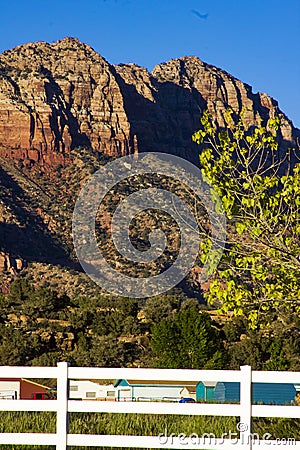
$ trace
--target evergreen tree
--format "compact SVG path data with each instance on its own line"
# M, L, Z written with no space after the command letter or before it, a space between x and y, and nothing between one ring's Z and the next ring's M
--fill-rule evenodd
M194 306L181 311L172 318L163 319L160 323L154 325L152 329L152 335L151 346L158 359L159 366L167 368L192 368L196 369L211 368L223 368L225 361L225 357L219 332L213 325L209 314L205 312L199 312Z

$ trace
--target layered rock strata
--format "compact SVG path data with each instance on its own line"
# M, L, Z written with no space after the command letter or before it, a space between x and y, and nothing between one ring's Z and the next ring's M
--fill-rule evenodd
M15 159L26 165L38 164L46 168L53 167L66 163L71 148L90 145L94 150L112 156L119 156L146 151L157 151L173 153L192 160L197 159L198 149L191 141L191 135L199 126L199 119L203 110L208 108L217 125L224 126L224 111L230 105L237 115L245 108L248 122L255 124L265 121L276 114L280 114L282 121L279 137L280 147L284 149L293 144L300 135L300 131L293 127L292 122L279 110L277 102L265 94L254 94L251 88L224 71L201 61L196 57L183 57L156 66L152 73L134 64L111 65L90 47L73 38L67 38L52 44L41 42L26 44L0 54L0 156Z

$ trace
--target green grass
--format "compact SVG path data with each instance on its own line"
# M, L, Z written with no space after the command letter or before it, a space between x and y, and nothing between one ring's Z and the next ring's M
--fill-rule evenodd
M188 436L195 432L199 437L205 433L212 433L218 437L229 431L235 432L238 418L234 417L183 416L175 415L118 414L106 413L71 413L70 418L70 434L115 434L157 436L167 430L169 436L172 432L176 435L183 433ZM55 433L56 425L56 414L49 412L0 412L0 432L26 432ZM291 438L300 439L300 419L253 419L253 431L261 436L265 433L269 433L275 438ZM55 450L55 446L40 446L2 445L0 450ZM100 449L104 450L104 447L70 447L69 450L77 450L90 448L94 450Z

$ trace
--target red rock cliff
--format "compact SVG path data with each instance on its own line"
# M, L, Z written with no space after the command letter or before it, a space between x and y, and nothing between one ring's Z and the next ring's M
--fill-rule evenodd
M196 57L184 57L156 66L151 74L145 69L132 64L112 66L90 47L73 38L67 38L52 44L42 42L26 44L0 54L0 155L19 160L26 164L38 163L49 167L64 163L71 148L81 146L90 146L94 149L109 155L122 155L139 151L161 151L174 153L190 159L197 159L198 150L191 141L191 134L199 127L199 118L203 109L208 108L219 125L223 125L223 114L226 107L230 105L238 115L243 107L247 108L248 119L254 124L277 113L281 114L282 120L280 143L283 149L294 142L299 132L279 109L276 101L264 94L253 94L251 88L222 70L204 63Z

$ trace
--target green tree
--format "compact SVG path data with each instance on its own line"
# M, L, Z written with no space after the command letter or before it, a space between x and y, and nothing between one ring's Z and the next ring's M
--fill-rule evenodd
M91 330L98 335L107 335L111 333L117 336L124 334L139 334L140 330L140 324L137 317L139 310L138 303L135 299L123 298L113 298L101 298L95 300L96 307L93 316L93 321L91 325Z
M220 264L212 278L209 291L205 296L208 302L221 304L220 308L222 312L233 311L235 315L246 314L252 327L255 327L264 313L276 309L293 308L300 311L300 244L299 240L300 224L300 164L294 162L295 153L287 150L284 154L278 149L279 117L269 119L265 127L259 126L254 127L247 124L243 113L238 120L234 122L232 110L227 110L225 117L227 129L219 130L215 128L209 115L206 111L201 120L201 128L193 136L193 140L201 145L200 162L202 174L205 181L212 186L219 197L228 220L226 247ZM211 243L209 233L202 243L202 260L206 258ZM221 206L216 200L216 207L220 212Z
M44 349L38 336L33 334L27 334L26 332L16 329L11 325L9 326L0 326L0 365L23 365L29 362L28 361L41 354Z
M299 370L300 359L299 332L295 330L290 330L291 336L286 333L274 335L274 330L270 333L255 330L248 330L247 334L242 335L240 340L233 342L227 344L228 348L229 363L229 369L237 369L242 365L251 365L254 370Z
M147 321L151 323L158 323L164 318L171 318L179 311L183 301L183 297L176 295L159 295L161 296L156 296L148 298L143 308Z
M238 370L242 365L251 365L253 369L258 370L262 370L264 366L264 362L268 359L267 348L267 344L266 340L262 339L260 335L256 334L251 336L245 336L241 341L236 343L229 348L228 354L230 362L229 363L229 368L234 370Z
M68 302L68 298L66 296L60 297L57 292L52 290L48 288L39 288L32 291L30 296L23 302L22 309L23 313L27 314L33 317L55 317L55 313L60 309L64 308Z
M228 321L224 324L222 328L222 332L224 333L226 341L229 343L235 342L240 340L241 336L246 334L248 331L248 326L247 328L248 323L246 318L242 316L237 316L239 317L233 317L232 320Z
M33 294L34 290L32 286L27 279L19 278L18 278L11 284L10 289L10 293L7 299L7 306L14 305L21 305L30 299L31 295Z
M194 368L198 369L207 368L222 368L224 364L225 359L219 332L213 325L209 314L205 312L200 312L194 307L181 311L172 318L165 318L159 323L154 325L152 329L152 335L151 346L158 359L158 363L161 367L168 368Z
M290 365L285 353L284 344L282 340L277 338L271 343L271 344L269 348L270 355L269 362L268 360L264 367L267 370L280 370L284 371L289 369Z
M106 336L95 336L91 341L91 361L93 366L119 367L123 367L130 366L134 360L136 355L136 347L134 343L120 342L113 334Z

